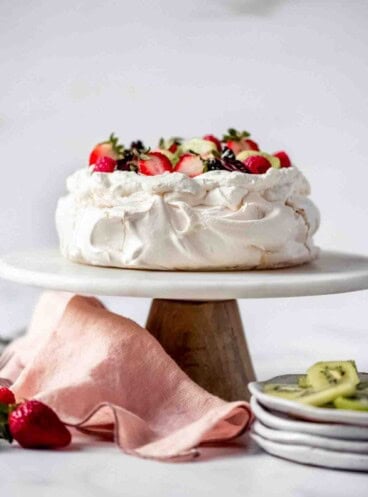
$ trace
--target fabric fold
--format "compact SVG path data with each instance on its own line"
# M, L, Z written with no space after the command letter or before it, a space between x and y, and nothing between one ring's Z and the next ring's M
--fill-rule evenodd
M4 351L0 377L10 380L17 399L35 398L51 406L63 421L88 433L111 432L123 452L142 457L163 460L192 458L198 455L197 447L204 442L221 442L234 438L248 428L252 417L249 405L243 401L228 403L210 394L190 380L187 376L166 353L154 337L146 330L131 320L108 311L97 299L64 293L45 292L37 304L28 334L17 340Z

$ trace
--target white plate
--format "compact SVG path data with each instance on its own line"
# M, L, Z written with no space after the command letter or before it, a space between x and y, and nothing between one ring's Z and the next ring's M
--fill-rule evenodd
M328 422L343 423L368 427L368 412L363 412L348 410L324 408L309 406L300 403L269 395L263 392L263 388L266 383L292 384L297 382L301 374L287 375L278 376L266 381L260 382L251 382L248 386L249 391L260 403L268 408L301 418L321 422ZM358 373L362 381L368 381L368 373Z
M352 470L357 471L368 471L368 455L353 453L328 450L300 445L290 445L271 441L251 432L251 437L255 440L257 444L267 452L273 455L292 461L309 465L338 469Z
M341 424L335 424L319 423L304 421L299 421L288 418L286 415L273 411L268 411L259 404L254 396L251 399L251 407L256 418L260 420L265 425L272 428L290 432L304 433L339 439L360 440L364 440L368 441L368 428L360 426L353 426Z
M292 432L288 432L280 430L276 430L265 426L259 421L255 421L252 427L252 432L266 439L274 442L287 444L302 445L330 450L334 450L342 452L349 452L367 454L368 456L368 441L356 441L330 438L302 433Z

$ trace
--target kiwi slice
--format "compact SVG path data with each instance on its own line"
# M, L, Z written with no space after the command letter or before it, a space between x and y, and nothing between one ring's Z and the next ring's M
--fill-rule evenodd
M213 153L217 155L218 151L216 145L210 141L198 138L194 138L183 142L180 146L181 152L193 152L197 154L204 155Z
M356 366L354 361L334 361L332 362L319 362L310 367L307 372L306 382L316 391L328 389L330 387L338 386L343 384L354 385L359 384L359 378Z
M295 384L265 384L263 391L267 394L283 398L290 400L298 400L305 395L306 395L310 392L305 388Z
M307 380L307 376L305 375L303 375L298 378L298 386L302 388L306 388L310 387L310 386Z
M352 410L363 411L368 411L368 397L360 398L362 397L355 396L350 398L341 397L337 397L334 401L334 406L338 409Z
M352 383L342 383L335 386L316 391L315 390L305 389L304 390L307 394L298 399L298 401L304 404L314 406L319 406L319 407L327 405L332 402L338 397L348 397L354 395L356 391L356 385Z
M307 405L316 406L324 406L334 401L334 399L340 396L348 397L354 395L356 391L355 385L351 383L342 383L342 384L317 391L309 387L301 387L295 384L265 384L263 391L266 393L273 396L284 398L284 399L297 401Z
M340 397L336 398L334 402L334 406L339 409L343 409L363 411L368 411L368 382L361 382L358 386L357 384L355 395L352 397Z

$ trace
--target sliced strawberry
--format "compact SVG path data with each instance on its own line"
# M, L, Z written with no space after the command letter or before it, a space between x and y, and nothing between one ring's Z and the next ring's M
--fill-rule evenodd
M242 161L245 166L247 170L254 174L262 174L266 172L271 166L272 168L270 161L266 158L260 155L253 155L248 157L243 161Z
M243 150L241 145L239 141L237 141L229 140L225 142L225 146L229 149L233 151L235 155L237 155Z
M101 157L108 157L112 158L116 160L120 158L124 149L123 145L120 145L116 136L112 133L107 141L97 144L92 151L89 158L89 165L96 164L96 161Z
M280 160L281 167L284 168L291 167L292 165L291 161L288 155L285 151L280 151L273 154L276 157Z
M203 136L204 141L205 140L210 141L216 145L218 151L221 152L222 148L222 146L220 141L218 138L211 134Z
M226 146L229 148L237 155L241 152L245 150L251 150L258 151L260 150L258 144L254 141L250 139L242 138L242 139L238 141L230 140L226 142Z
M150 152L142 156L141 157L138 162L138 170L141 174L148 175L152 176L172 171L172 165L169 159L163 153L155 151L156 152Z
M246 139L241 141L242 145L243 143L243 150L250 150L259 151L260 149L258 144L254 141L250 139Z
M204 162L199 155L192 154L190 153L186 153L181 156L179 160L174 169L175 172L179 172L185 174L190 177L194 177L199 175L203 173L205 168Z
M96 163L95 163L93 171L96 172L111 173L115 170L117 162L116 160L110 157L106 156L97 159Z
M245 131L240 132L233 128L230 128L227 133L223 137L223 142L225 142L226 146L232 150L236 155L245 150L252 150L259 151L259 147L257 143L249 138L250 134L249 132Z

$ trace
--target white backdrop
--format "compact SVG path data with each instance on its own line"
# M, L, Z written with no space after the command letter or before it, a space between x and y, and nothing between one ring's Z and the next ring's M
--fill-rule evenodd
M306 1L278 0L137 0L133 1L55 0L0 0L0 132L1 140L0 253L35 246L54 245L56 241L53 218L56 199L63 193L65 177L76 168L85 164L92 145L114 131L126 142L139 137L153 143L162 135L192 135L221 132L229 126L249 129L265 150L286 149L312 183L313 197L322 212L322 225L316 240L323 247L366 253L368 249L366 192L368 179L367 143L368 87L368 3L364 0L310 0ZM366 313L362 310L368 293L361 292L353 295L243 302L242 308L258 373L263 376L285 369L302 369L316 358L353 356L368 370ZM36 295L35 291L0 281L0 335L24 325ZM111 305L143 323L148 301L110 299ZM267 360L271 347L274 360Z

